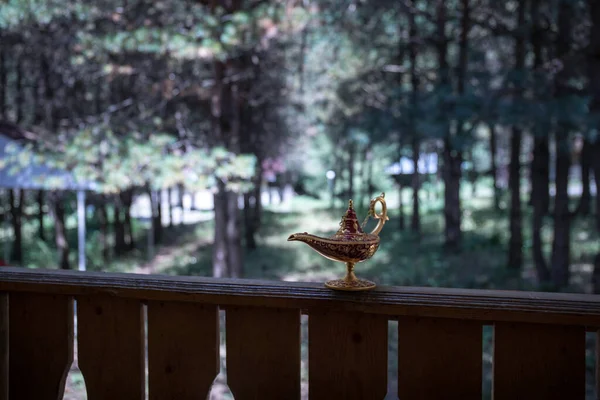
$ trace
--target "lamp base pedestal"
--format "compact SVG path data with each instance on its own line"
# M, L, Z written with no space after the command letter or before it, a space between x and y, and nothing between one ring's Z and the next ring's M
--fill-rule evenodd
M371 281L357 278L355 281L348 282L344 279L339 279L327 281L325 284L326 287L334 290L347 291L362 291L371 290L375 288L377 284Z
M327 287L334 290L347 291L362 291L371 290L375 288L377 284L371 281L357 278L354 273L354 263L350 262L346 262L347 269L347 273L345 278L332 280L326 282L325 285Z

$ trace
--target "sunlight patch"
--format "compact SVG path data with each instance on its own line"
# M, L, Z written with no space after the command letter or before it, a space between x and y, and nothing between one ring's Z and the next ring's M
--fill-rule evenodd
M84 378L75 361L71 367L67 376L63 398L63 400L87 400L87 393Z
M224 373L220 373L215 380L211 388L210 394L208 398L210 400L230 400L234 399L233 393L231 391L226 381L226 376Z

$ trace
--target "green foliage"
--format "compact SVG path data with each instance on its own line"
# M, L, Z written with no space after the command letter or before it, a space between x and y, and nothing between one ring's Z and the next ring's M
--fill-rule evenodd
M217 189L216 180L219 179L225 182L227 189L244 193L252 188L251 180L255 170L255 157L251 155L239 155L220 147L209 150L203 149L194 149L182 154L173 150L176 141L172 136L164 134L155 134L145 139L138 133L133 133L124 138L118 138L108 127L99 127L95 129L85 129L71 134L69 146L58 152L48 149L41 151L30 145L23 148L12 146L7 147L8 156L3 162L11 165L11 172L16 173L30 164L33 159L52 168L72 172L77 182L81 183L92 182L96 184L97 190L109 194L135 187L142 187L149 185L153 190L164 189L180 184L191 190ZM60 188L64 183L59 176L54 182L42 177L38 178L49 188L53 187Z
M13 29L18 28L21 24L30 23L45 25L49 24L53 20L58 18L65 17L82 21L93 15L98 15L98 8L90 4L79 3L79 1L65 2L58 0L29 0L25 1L19 0L8 0L3 2L0 8L0 29Z

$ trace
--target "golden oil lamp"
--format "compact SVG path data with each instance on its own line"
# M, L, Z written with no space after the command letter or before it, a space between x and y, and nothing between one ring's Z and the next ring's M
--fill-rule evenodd
M355 264L366 260L372 257L378 249L380 241L379 233L388 219L386 203L383 194L371 200L368 213L362 225L359 225L353 205L353 201L349 200L348 209L342 217L338 231L332 236L328 238L319 237L305 232L290 235L287 241L299 241L304 242L325 258L332 260L346 263L347 271L345 278L332 280L325 283L326 287L337 290L352 291L370 290L376 287L375 283L368 280L357 278L354 272ZM370 216L378 220L377 226L369 233L365 233L363 229ZM379 202L382 207L381 213L375 212L375 205Z

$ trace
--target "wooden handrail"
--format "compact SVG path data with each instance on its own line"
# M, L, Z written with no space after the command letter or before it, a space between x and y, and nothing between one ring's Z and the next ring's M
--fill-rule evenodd
M257 306L279 308L289 308L314 311L322 310L379 314L391 316L411 316L464 319L488 322L502 321L584 326L588 329L600 328L600 296L579 294L460 289L401 287L382 286L373 291L361 293L350 293L336 292L323 287L320 283L279 282L273 281L217 279L200 277L190 277L29 269L9 267L0 269L0 292L29 292L78 296L96 294L105 294L121 298L147 300L193 302L223 306Z
M221 356L227 359L227 383L237 398L299 398L301 390L301 347L308 346L308 385L310 398L383 399L388 388L389 319L397 319L398 397L437 400L442 392L448 398L481 399L482 393L483 324L493 326L493 397L497 400L520 398L558 399L585 398L586 332L600 327L600 297L591 295L431 288L385 287L366 293L340 293L325 288L319 283L278 282L9 268L0 268L0 400L54 398L61 397L74 352L74 320L76 315L78 364L84 376L89 399L144 399L147 379L149 400L205 398L219 370ZM301 341L301 312L307 314L308 341ZM225 334L226 353L221 355L221 328ZM225 322L219 318L219 309L225 309Z

